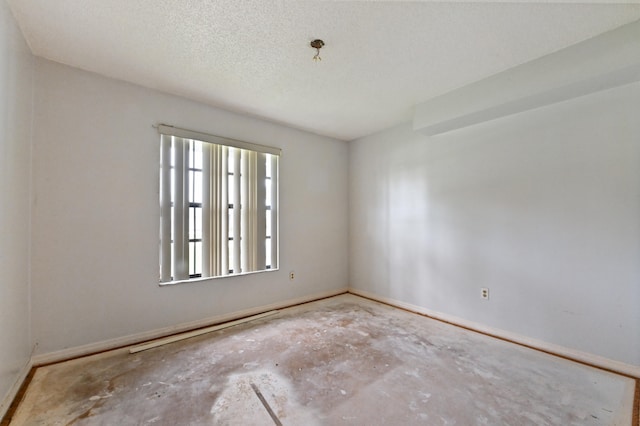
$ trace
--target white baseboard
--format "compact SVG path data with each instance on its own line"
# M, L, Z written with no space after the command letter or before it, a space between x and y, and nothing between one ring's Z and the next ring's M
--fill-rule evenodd
M29 359L19 372L12 386L0 402L0 420L3 419L17 395L22 385L26 379L33 366L32 361Z
M226 314L172 326L57 351L33 356L21 371L14 385L0 403L0 419L5 414L27 376L31 368L119 348L124 348L151 340L200 328L227 322L273 310L281 309L345 293L349 293L374 300L485 334L506 340L542 351L631 377L640 379L640 367L564 347L503 330L490 327L450 315L430 310L426 308L361 290L350 288L342 288L296 298Z
M450 315L431 310L426 308L361 290L350 288L349 293L360 296L439 320L458 326L502 339L551 354L634 378L640 379L640 367L572 349L503 330L486 326L481 324Z
M171 335L227 322L273 310L280 309L337 295L347 293L347 288L333 290L278 302L231 313L207 318L177 325L107 340L33 356L31 362L35 367L111 350L137 344Z

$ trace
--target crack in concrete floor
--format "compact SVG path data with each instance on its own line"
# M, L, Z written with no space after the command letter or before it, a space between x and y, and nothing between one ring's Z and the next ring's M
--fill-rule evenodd
M273 420L250 385L255 384L282 425L412 425L631 425L635 381L413 314L352 295L343 295L283 310L280 314L135 354L120 350L39 368L10 424L16 425L274 425Z

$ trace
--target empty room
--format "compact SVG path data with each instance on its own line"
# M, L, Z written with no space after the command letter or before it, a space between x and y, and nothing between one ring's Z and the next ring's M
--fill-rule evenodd
M7 425L640 425L640 1L520 1L136 0L0 0L0 424Z

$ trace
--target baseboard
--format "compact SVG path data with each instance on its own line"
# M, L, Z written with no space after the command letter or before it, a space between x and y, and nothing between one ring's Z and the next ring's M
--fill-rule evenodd
M637 379L640 379L640 367L572 349L503 330L486 326L481 324L450 315L435 311L426 308L361 290L350 288L349 293L403 309L487 335L515 343L534 349L581 363Z
M12 386L0 402L0 422L4 418L21 388L33 366L32 361L29 359L19 372Z
M342 288L323 292L252 308L181 324L121 337L70 348L58 351L36 355L32 357L32 365L36 367L107 351L125 347L168 336L235 320L273 310L281 309L341 294L347 293L348 288Z

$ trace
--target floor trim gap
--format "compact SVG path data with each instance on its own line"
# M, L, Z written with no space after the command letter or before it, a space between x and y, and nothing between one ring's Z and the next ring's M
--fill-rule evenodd
M640 379L636 379L634 399L632 419L632 425L640 426Z
M260 306L205 319L135 334L57 351L33 356L31 360L34 367L45 366L89 356L96 355L115 350L125 350L132 346L147 343L158 339L165 338L233 321L274 310L283 309L325 299L347 293L348 288L340 288L335 290L323 292L297 298Z
M14 385L7 395L6 401L1 401L4 405L0 406L0 411L6 407L6 411L0 413L0 426L8 426L12 417L35 373L38 368L86 357L98 355L117 350L125 350L135 345L140 345L162 338L166 338L190 332L239 320L273 311L302 305L348 293L347 287L311 295L242 311L235 318L224 321L212 322L205 326L196 326L189 329L184 329L174 333L164 333L160 330L142 333L136 339L136 335L96 343L47 354L33 355L18 376ZM248 311L253 311L253 315L242 315ZM157 336L151 337L155 332Z
M20 378L15 382L20 384L12 399L4 413L4 415L0 416L0 426L9 426L14 415L25 394L28 387L32 380L36 370L36 367L32 366L30 361L25 368L25 369L29 368L25 376Z
M179 336L195 332L201 334L216 330L199 331L219 327L224 328L228 327L277 313L277 309L286 309L326 299L347 293L422 316L503 341L521 346L607 372L634 379L635 385L633 408L633 425L640 426L640 374L636 375L553 351L549 349L520 341L504 336L450 320L435 316L420 310L427 309L355 289L348 288L304 298L293 299L279 304L275 303L264 307L278 307L271 310L208 326L198 327L159 337L161 341L173 338L177 341L184 339ZM28 370L26 374L22 372L14 387L19 387L0 421L0 426L7 426L15 412L26 391L37 368L70 360L128 348L133 353L133 345L145 346L158 340L157 339L141 338L136 342L125 344L115 347L109 347L105 343L105 349L63 358L55 359L55 354L46 354L32 357L28 364ZM54 359L48 362L38 363L34 362L39 359L45 360L48 356ZM277 418L272 418L277 425L281 424ZM255 313L262 308L254 308ZM99 346L98 342L90 346ZM195 337L191 335L183 338ZM617 362L610 360L604 359L606 361ZM245 312L250 310L240 311Z
M413 305L392 299L375 295L364 291L353 289L349 289L350 294L416 314L444 323L497 339L561 358L573 362L610 373L615 374L636 380L640 380L640 373L634 373L600 364L596 362L586 360L539 346L533 343L528 343L505 336L499 334L500 329L492 332L473 327L472 325L466 325L461 322L457 322L452 319L445 319L429 313L420 310L421 307ZM628 365L629 369L637 370L639 367ZM617 363L617 361L605 359L604 360ZM588 357L591 354L583 354Z
M134 346L129 349L129 353L132 354L147 350L172 343L187 339L205 334L219 330L232 327L259 319L271 316L276 314L280 311L274 310L221 324L190 331L159 339L140 345Z

